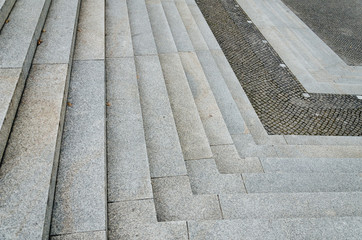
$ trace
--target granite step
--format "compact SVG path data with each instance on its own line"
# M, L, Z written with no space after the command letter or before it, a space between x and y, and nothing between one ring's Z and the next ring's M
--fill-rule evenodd
M166 18L166 16L160 0L156 1L146 1L151 24L156 43L165 82L178 134L183 154L185 160L207 158L211 158L212 154L208 140L205 132L190 88L182 64L180 57L178 54L176 46Z
M287 192L349 192L362 191L362 178L361 173L324 173L318 172L320 173L243 173L242 176L248 193Z
M0 3L0 32L4 24L6 24L5 20L6 21L7 20L10 13L16 1L17 0L1 0ZM9 20L10 22L10 19Z
M182 151L166 86L159 58L157 54L157 49L153 34L148 12L146 5L145 0L127 1L129 14L131 32L135 57L136 67L143 119L147 149L150 167L151 177L158 177L186 175L186 169Z
M334 217L361 217L362 213L362 192L334 192L310 193L306 192L304 193L261 193L245 194L219 195L221 208L222 210L224 219L268 219L291 218L311 218Z
M309 239L333 239L337 240L340 239L359 240L362 234L362 217L324 217L322 218L291 218L269 219L238 219L232 220L198 221L188 221L187 224L189 232L189 240L199 240L208 239L212 240L216 239L220 240L241 239L263 239L267 240L278 239L283 240L292 239L296 240Z
M60 154L59 165L50 233L56 239L64 239L87 238L90 232L99 239L107 239L107 194L106 141L106 120L105 57L105 14L105 1L91 0L83 0L80 9L78 29L71 75L67 108Z
M156 240L188 240L188 233L186 221L159 222L157 221L155 205L153 199L143 199L145 200L129 201L110 203L108 210L109 223L108 230L108 239L113 240L123 239Z
M0 83L0 160L3 154L21 97L35 51L40 34L43 27L51 0L18 0L14 6L9 17L10 21L2 28L0 38L0 75L2 79Z
M7 147L4 156L0 171L0 239L48 239L49 235L51 215L53 202L56 176L57 172L61 139L63 131L63 126L69 81L69 75L71 71L73 52L80 1L54 0L49 10L44 28L49 30L42 33L43 44L38 46L33 63L27 81ZM54 39L62 39L62 41L54 41Z
M291 173L362 173L362 158L261 158L260 160L262 164L263 168L266 173L280 172Z
M151 180L143 122L135 62L133 51L131 34L128 15L127 0L112 0L106 2L106 54L107 102L111 105L107 107L107 148L108 182L108 202L111 203L122 201L127 201L141 199L149 199L153 198ZM113 221L108 223L112 225Z
M199 38L201 36L206 44L207 45L200 49L195 48L199 59L219 107L229 131L232 134L244 134L247 132L244 120L225 82L223 72L218 68L226 66L218 65L217 64L211 51L223 53L216 39L208 25L199 8L193 0L191 0L186 2L190 12L199 31ZM198 43L193 41L194 45ZM223 70L224 73L227 70Z

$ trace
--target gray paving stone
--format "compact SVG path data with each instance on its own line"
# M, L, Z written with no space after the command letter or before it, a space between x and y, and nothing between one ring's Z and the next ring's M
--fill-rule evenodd
M0 29L2 28L8 16L11 11L12 8L15 3L15 0L1 0L0 3Z
M177 54L163 54L159 55L162 69L166 84L173 114L178 133L183 154L185 160L207 158L211 158L212 154L207 136L204 129L189 86L179 55Z
M357 136L311 136L291 135L285 135L284 137L289 145L349 145L362 146L362 138Z
M183 51L194 51L191 41L186 30L185 26L182 21L181 17L174 2L173 1L165 0L161 0L167 20L175 42L178 51L182 52Z
M189 180L187 176L179 176L175 177L156 178L152 180L156 209L158 221L171 221L194 220L204 220L221 219L221 213L218 199L216 195L193 195L191 191Z
M154 37L157 48L159 54L172 53L176 53L177 49L169 26L160 0L146 0L146 4L147 8Z
M153 239L161 239L159 240L168 239L181 239L185 240L188 239L186 223L181 221L173 222L165 222L161 223L157 222L154 203L152 199L146 199L148 200L130 201L113 203L109 204L108 215L109 213L109 239Z
M107 231L97 231L93 232L89 232L70 234L54 236L51 236L50 239L53 240L105 240L107 239L106 232Z
M220 174L216 166L214 159L200 159L198 160L191 160L186 162L187 169L190 183L193 194L224 194L241 193L245 193L244 184L240 175L241 174Z
M302 173L316 173L320 172L331 173L362 173L362 158L265 158L260 159L263 166L265 172L279 172Z
M242 219L265 218L269 219L286 218L309 218L332 217L360 217L362 213L362 192L349 192L347 193L259 193L251 194L219 195L220 201L224 219Z
M25 73L27 73L31 63L37 44L46 16L50 4L49 0L21 0L17 1L9 17L10 21L5 25L1 31L0 44L0 49L3 49L0 53L0 68L23 68ZM30 8L34 11L29 11Z
M345 192L362 191L362 176L359 174L348 173L350 174L336 173L271 173L244 173L243 177L245 184L248 193L267 192Z
M211 147L217 167L220 173L226 174L229 173L242 173L259 172L263 172L262 166L259 160L259 158L255 157L240 158L238 153L234 145L220 145L218 146L211 146Z
M157 223L156 211L153 199L143 199L145 200L128 201L112 203L108 203L109 227L110 231L114 230L119 227L126 224L147 223Z
M152 198L152 192L151 181L143 124L134 59L132 58L122 58L118 59L107 59L106 69L107 77L107 101L111 104L107 108L107 150L108 184L108 201L112 202L116 201Z
M63 106L65 105L63 100L67 83L68 64L60 65L34 65L31 70L14 123L11 136L8 143L0 171L0 238L5 239L21 238L26 239L44 239L48 237L57 168L64 113Z
M253 140L252 136L248 134L245 134L241 135L232 135L232 138L235 144L235 146L241 158L250 157L278 157L277 151L274 149L279 146L265 145L256 145Z
M132 39L134 51L134 55L148 55L157 54L157 50L149 19L149 18L145 2L145 0L134 0L132 1L127 1L128 9Z
M176 5L183 22L195 50L208 50L208 47L192 15L188 6L185 1L176 1L175 3Z
M67 110L60 157L53 213L51 234L56 235L89 231L104 231L106 228L106 174L105 123L105 84L104 61L76 61L73 64L68 100L73 106L68 106Z
M191 52L181 52L179 53L192 93L202 122L210 144L211 145L231 144L233 143L219 108L214 97L200 63L198 59L196 54Z
M136 56L136 67L138 75L138 80L145 133L148 154L150 166L151 177L186 175L186 169L182 152L167 92L158 56Z
M52 6L50 7L46 22L43 28L45 31L41 36L42 43L38 46L33 62L35 64L40 64L69 63L69 61L73 56L74 44L77 31L77 27L80 5L80 1L55 0L57 1L52 1Z
M278 157L285 158L360 158L362 155L362 148L359 146L329 146L307 145L289 145L285 146L274 146L274 148L277 153ZM273 156L268 156L271 157Z
M244 134L246 129L244 121L236 104L225 82L222 75L219 70L213 58L213 57L209 51L198 51L197 55L202 66L210 86L224 119L230 133L231 134Z
M133 47L131 33L130 29L128 12L127 5L127 0L111 0L106 2L106 57L110 58L123 57L133 57Z
M216 39L208 25L199 8L196 4L188 4L188 6L193 17L207 45L210 51L211 50L220 50L220 47ZM190 1L192 0L187 0Z
M221 240L244 239L298 239L329 239L337 240L340 239L360 239L362 232L362 219L359 217L344 217L342 218L318 218L296 219L291 218L285 219L275 219L271 220L255 219L246 220L242 219L234 220L202 221L189 221L188 225L190 240L205 239L217 239Z
M105 2L96 0L83 0L81 4L78 26L77 38L74 56L74 60L88 60L105 59L105 53L104 49L105 45L105 26L104 22L105 18Z

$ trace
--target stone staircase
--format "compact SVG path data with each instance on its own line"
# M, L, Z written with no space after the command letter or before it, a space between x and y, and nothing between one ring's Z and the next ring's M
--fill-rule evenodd
M0 33L0 61L1 65L0 98L0 150L5 148L0 169L0 239L297 239L360 239L362 235L362 141L360 137L332 137L267 135L242 88L194 0L17 0L8 17L11 1L6 1L0 9L0 20L8 19Z

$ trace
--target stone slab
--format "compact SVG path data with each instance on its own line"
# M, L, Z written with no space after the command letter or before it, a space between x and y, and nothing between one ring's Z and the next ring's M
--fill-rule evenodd
M105 26L104 22L105 18L105 1L93 0L82 0L81 7L79 17L77 37L76 45L74 55L74 60L97 60L105 58L105 50L104 52L105 44Z
M362 137L354 136L312 136L290 135L286 135L284 137L286 141L289 145L349 145L362 146Z
M106 2L106 58L127 57L133 57L133 47L129 20L127 4L127 0L111 0Z
M233 140L240 157L244 158L247 157L278 157L277 151L275 149L276 146L270 145L258 145L254 143L253 138L251 135L247 134L242 134L244 135L232 135Z
M267 158L261 159L261 161L263 168L265 172L278 172L301 173L362 173L362 158Z
M136 65L143 117L144 128L150 167L151 177L186 175L186 169L182 152L175 124L173 115L158 56L136 56Z
M46 64L64 63L68 64L73 55L76 33L77 35L77 28L80 5L80 1L56 0L58 1L53 1L48 13L46 22L43 28L46 32L42 32L41 37L42 43L38 47L32 64L41 64L48 63Z
M191 191L189 180L187 176L178 176L174 177L156 178L152 180L153 189L158 221L173 221L196 220L202 220L221 219L221 213L218 199L216 195L193 195Z
M145 0L134 0L132 1L127 1L129 17L131 33L132 35L132 40L134 52L135 55L148 55L157 54L157 50L149 19L149 18L145 2Z
M106 179L105 117L105 84L104 61L74 61L70 84L68 101L72 106L68 105L62 142L53 213L51 235L56 235L89 231L102 231L106 230L106 192L107 190Z
M1 31L0 44L0 49L3 49L0 53L0 68L23 68L26 73L28 72L37 44L49 7L51 1L47 0L30 0L26 1L22 0L23 1L17 1L9 17L10 21L5 25ZM28 10L32 8L32 12Z
M184 69L185 73L189 83L190 88L194 97L194 100L198 109L201 120L204 126L205 131L209 140L210 145L232 144L233 142L227 128L221 113L206 77L204 73L201 65L198 59L196 54L191 52L179 52Z
M285 158L360 158L362 155L362 148L359 146L333 146L303 145L289 145L285 146L274 146L274 148L277 153L278 157ZM268 156L271 157L273 156Z
M150 198L145 200L131 201L112 203L109 204L108 214L109 216L109 239L187 239L187 230L185 222L179 222L161 223L157 222L154 201Z
M6 149L0 171L0 238L5 239L24 238L47 239L49 234L50 221L53 202L55 183L58 164L60 144L61 139L65 104L64 99L66 93L69 68L67 64L54 65L33 65L22 98L18 112L12 129L12 133Z
M159 55L161 66L162 68L168 94L173 112L174 118L178 133L183 154L185 160L207 158L211 158L212 154L207 136L204 129L191 91L179 56L176 52L176 54L163 54Z
M346 174L340 173L260 173L262 174L254 173L244 173L243 176L244 182L248 193L275 192L347 192L362 191L362 176L356 172L356 174L350 173Z
M188 51L194 51L194 49L190 39L186 30L185 26L182 21L181 17L174 2L173 1L165 0L161 0L169 26L173 36L177 49L179 52Z
M214 159L201 159L197 160L191 160L186 162L187 169L190 183L193 194L199 195L202 194L226 194L241 193L245 193L245 187L240 174L220 174L216 166Z
M111 105L107 107L107 157L108 179L108 202L152 198L152 193L151 180L144 132L142 115L139 96L135 65L133 58L125 58L113 59L109 58L106 62L107 90L107 102Z
M219 197L224 219L259 219L298 218L342 217L360 217L362 213L362 192L349 192L347 193L259 193L244 195L240 194L230 195L220 195Z
M82 233L68 234L55 236L51 236L50 239L51 240L105 240L107 239L106 232L107 231L97 231L93 232L86 232Z
M254 157L240 158L238 153L234 145L220 145L218 146L211 146L211 147L217 167L220 173L224 174L231 173L244 173L259 172L263 172L263 169L258 157Z
M362 221L361 217L341 217L336 218L315 218L297 219L293 218L269 220L255 219L243 220L245 219L231 220L205 221L189 221L188 225L190 240L207 239L213 240L216 239L220 240L243 239L264 239L266 240L279 239L283 240L292 239L300 240L305 239L331 239L335 240L342 239L348 239L355 240L360 239L362 232Z
M165 13L160 0L146 0L146 4L147 8L154 37L157 48L159 54L172 53L178 52L169 26L166 18Z

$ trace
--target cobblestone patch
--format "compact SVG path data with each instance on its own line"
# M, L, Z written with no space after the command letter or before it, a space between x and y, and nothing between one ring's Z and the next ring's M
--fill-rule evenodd
M244 12L234 0L198 0L196 1L240 82L268 134L273 135L314 135L337 136L362 136L362 101L355 96L347 95L308 93L291 72L273 48L265 41L264 37Z

